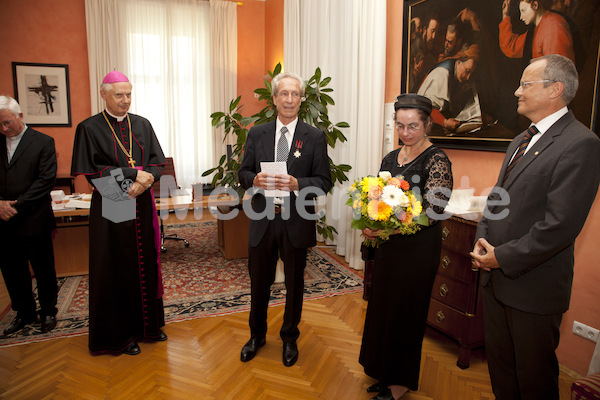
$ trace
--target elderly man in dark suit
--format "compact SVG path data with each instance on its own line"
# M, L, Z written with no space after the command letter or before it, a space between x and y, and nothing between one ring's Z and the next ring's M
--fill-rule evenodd
M478 226L475 246L471 255L474 265L483 269L481 279L483 294L486 351L493 390L498 400L533 399L558 400L558 363L555 352L559 342L559 329L563 313L568 309L573 278L574 258L574 243L584 224L597 192L600 179L600 139L576 119L567 106L574 96L578 86L577 70L569 59L559 55L548 55L532 60L523 73L520 85L515 94L518 98L518 113L533 121L528 131L517 136L508 147L496 187L489 196L486 212Z
M239 173L240 184L246 189L255 188L259 192L252 197L252 209L250 213L249 250L248 264L251 281L251 309L249 321L251 338L242 349L241 360L245 362L254 358L259 347L264 346L267 329L267 310L271 286L274 281L277 259L281 258L284 264L285 282L287 292L284 319L280 332L283 343L283 362L285 366L292 366L299 356L296 341L299 336L298 324L301 318L307 248L316 245L316 230L313 206L311 200L317 195L327 193L332 186L325 133L299 120L298 113L305 91L305 81L293 73L281 73L272 80L273 100L279 117L274 121L250 128ZM264 172L262 162L284 161L287 167L287 174L273 174ZM275 197L266 197L261 189L272 189L289 192L289 196Z
M56 181L57 162L53 138L36 131L24 124L20 106L14 99L6 96L0 96L0 126L4 138L0 140L0 241L0 267L11 301L13 310L17 311L17 316L5 330L4 335L15 333L29 324L37 321L36 302L33 295L31 277L29 270L30 263L36 277L41 321L41 331L45 333L53 329L56 325L57 286L51 233L55 228L55 222L52 210L50 193Z

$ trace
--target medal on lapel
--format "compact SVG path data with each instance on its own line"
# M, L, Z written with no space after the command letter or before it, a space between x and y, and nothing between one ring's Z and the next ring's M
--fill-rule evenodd
M303 145L303 141L301 140L296 140L296 141L295 145L296 149L294 153L294 157L297 158L299 158L301 155L300 149L301 149Z

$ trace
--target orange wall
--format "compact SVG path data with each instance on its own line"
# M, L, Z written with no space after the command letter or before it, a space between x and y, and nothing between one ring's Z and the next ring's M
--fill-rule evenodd
M0 39L3 46L0 55L0 93L14 96L10 61L65 64L69 64L72 128L55 128L43 127L38 130L55 137L58 154L59 173L69 173L75 125L91 114L84 5L83 0L63 0L60 7L55 7L53 2L42 0L22 0L3 4L3 14L12 16L3 20L4 27L0 32ZM245 106L244 115L251 115L263 107L254 97L253 90L262 86L264 75L283 59L283 0L244 0L242 5L238 7L238 94L242 95ZM595 293L600 284L600 275L597 271L597 262L600 258L600 248L597 244L600 240L600 200L597 200L576 246L576 270L570 311L565 314L562 327L562 338L558 353L560 363L581 374L586 374L594 344L571 333L572 321L577 320L600 329L600 309ZM474 187L477 194L494 184L503 158L503 153L457 150L447 150L452 161L456 187L461 187L461 180L469 179L468 186ZM391 102L400 91L400 79L402 39L398 25L402 20L403 2L399 0L388 0L388 27L386 87L385 102ZM77 191L84 191L87 187L84 182L78 182Z
M244 0L242 5L238 6L237 10L238 18L238 95L243 96L240 104L244 104L243 116L249 116L259 111L264 106L255 97L253 91L257 88L263 86L263 76L266 75L267 68L265 65L265 30L267 24L265 20L266 4L264 1L251 0Z
M83 0L65 0L58 8L54 2L42 0L22 0L2 3L3 27L0 33L0 40L2 47L0 54L0 93L14 97L11 61L24 62L62 64L68 64L72 127L37 127L36 129L54 138L58 159L58 174L69 174L74 134L76 124L91 114L86 36L85 9Z
M586 375L595 344L572 333L573 320L577 320L600 330L600 305L597 294L600 283L600 274L598 270L598 260L600 260L600 248L597 244L600 240L600 197L598 195L582 232L576 241L575 262L575 272L570 309L564 316L561 328L561 340L557 352L560 364L582 375ZM461 150L445 150L452 162L455 187L473 187L477 196L495 184L505 153ZM403 0L387 0L388 11L387 16L388 31L387 40L386 102L392 102L400 90L400 71L401 62L398 58L402 48L402 34L398 27L398 21L402 21Z
M284 5L284 0L267 0L266 5L266 24L265 47L266 47L265 62L266 68L270 71L272 71L278 63L281 63L285 71L285 66L283 63L284 54L283 53L284 46L283 27L284 23L283 19Z

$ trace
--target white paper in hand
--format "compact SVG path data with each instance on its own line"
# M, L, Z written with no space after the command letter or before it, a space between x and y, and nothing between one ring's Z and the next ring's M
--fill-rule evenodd
M283 175L287 175L287 167L286 162L260 162L261 172L270 174ZM266 197L286 197L291 194L287 191L280 190L274 189L268 189L264 191Z

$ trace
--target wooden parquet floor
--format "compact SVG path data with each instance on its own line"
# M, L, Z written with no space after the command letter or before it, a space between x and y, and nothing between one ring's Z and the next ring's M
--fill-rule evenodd
M169 324L164 328L170 339L159 343L139 343L142 351L139 356L117 355L92 356L87 350L87 335L0 349L0 398L13 400L24 399L256 399L348 399L365 400L373 397L364 390L374 381L363 373L358 358L366 304L359 293L305 302L299 342L300 355L297 364L287 369L281 363L282 343L277 334L283 318L283 306L269 308L269 329L266 346L261 348L256 358L246 364L239 361L240 349L248 338L248 312L218 317L205 318ZM493 399L487 369L482 350L474 350L470 368L462 370L456 366L457 345L448 338L429 329L424 343L420 390L406 394L405 400L432 400ZM561 399L567 400L572 379L561 372Z
M10 347L0 347L0 399L20 400L61 399L114 399L287 400L321 399L336 400L367 400L374 396L365 391L374 381L364 374L358 358L367 303L362 298L361 292L304 302L298 362L288 369L282 365L282 343L278 334L283 318L283 306L270 308L267 344L252 361L243 364L239 359L240 350L249 337L248 312L167 324L165 330L169 338L166 342L140 344L142 352L138 356L118 355L91 356L87 347L88 335ZM464 370L456 367L458 345L444 335L428 328L423 346L420 389L406 394L402 400L466 400L493 399L484 353L482 349L473 350L469 368ZM560 378L561 400L570 400L570 385L576 379L561 370ZM10 301L0 275L0 310L4 309Z

